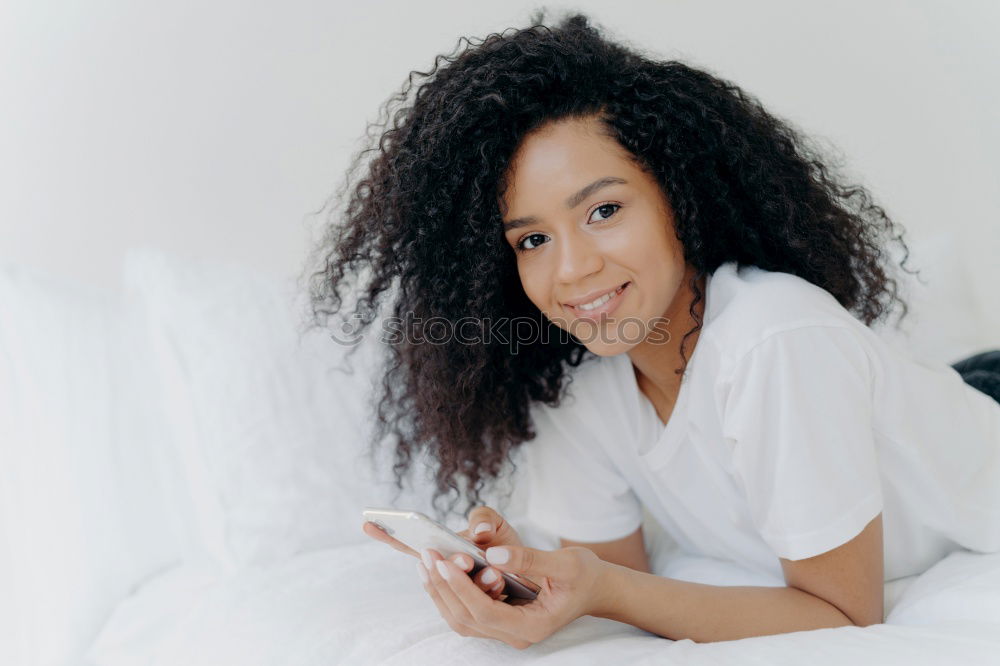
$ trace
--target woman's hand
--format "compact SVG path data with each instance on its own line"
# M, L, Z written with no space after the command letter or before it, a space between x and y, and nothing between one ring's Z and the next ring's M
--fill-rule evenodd
M443 558L434 550L423 551L423 560L417 564L424 587L451 628L460 635L493 638L522 649L541 641L576 618L588 614L604 614L613 607L613 587L608 580L613 566L603 561L592 550L582 547L569 547L551 551L539 550L515 545L488 548L487 560L501 571L527 576L542 587L535 600L511 604L495 599L478 588L452 560Z
M501 515L491 508L484 506L473 508L469 515L469 527L456 533L484 550L490 547L510 545L521 546L522 542L514 529ZM472 577L473 582L493 599L499 599L503 597L504 582L497 569L486 566ZM389 535L372 522L366 521L363 525L363 531L370 537L387 544L399 551L420 559L420 555L411 548ZM449 559L465 572L470 572L475 566L471 558L466 555L454 554Z

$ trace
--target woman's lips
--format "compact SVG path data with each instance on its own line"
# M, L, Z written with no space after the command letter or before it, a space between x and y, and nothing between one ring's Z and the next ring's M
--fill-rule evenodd
M623 300L631 286L631 282L627 282L618 288L610 299L601 305L593 309L588 310L584 310L576 306L566 306L577 318L591 321L598 324L602 317L606 317L615 311Z

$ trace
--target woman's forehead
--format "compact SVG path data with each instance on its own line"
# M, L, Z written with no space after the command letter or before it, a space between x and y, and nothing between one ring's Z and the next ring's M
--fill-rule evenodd
M512 185L533 181L545 176L550 178L565 174L568 181L578 173L598 170L630 163L627 152L617 141L591 125L585 125L580 121L562 121L545 130L534 132L525 138L512 157L507 176Z

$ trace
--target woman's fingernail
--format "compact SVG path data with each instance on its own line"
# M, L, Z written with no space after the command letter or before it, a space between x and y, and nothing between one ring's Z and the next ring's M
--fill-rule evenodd
M481 581L487 584L494 583L498 578L498 577L494 569L487 569L483 575Z
M508 549L500 547L490 547L485 552L487 560L494 564L503 564L508 562L510 555L510 553Z
M429 581L429 577L427 572L425 568L420 561L417 561L416 564L419 576L424 584L427 584Z
M482 522L476 526L474 530L474 534L478 534L491 530L491 524L486 522Z
M438 571L444 580L448 580L450 575L444 560L438 560L436 563Z
M429 570L433 565L433 559L430 554L430 552L426 549L421 550L421 557L425 566Z
M455 564L464 570L469 567L468 561L465 556L456 556Z

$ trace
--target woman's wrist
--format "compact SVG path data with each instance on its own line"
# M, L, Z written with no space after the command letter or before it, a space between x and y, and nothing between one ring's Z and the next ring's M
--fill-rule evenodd
M600 560L600 572L591 604L586 614L609 619L616 619L621 616L620 612L622 601L630 580L629 574L634 570L624 566Z

